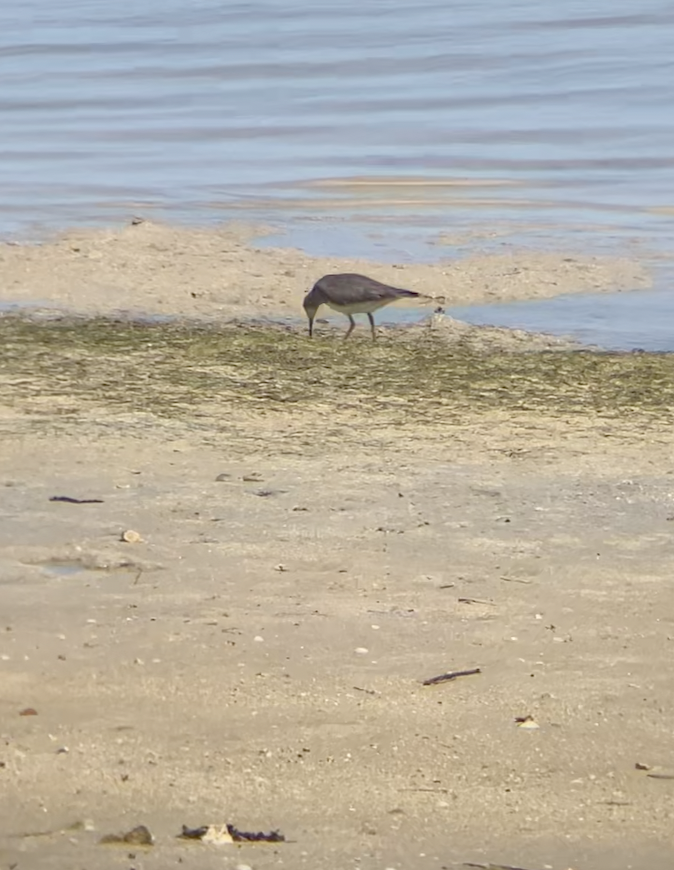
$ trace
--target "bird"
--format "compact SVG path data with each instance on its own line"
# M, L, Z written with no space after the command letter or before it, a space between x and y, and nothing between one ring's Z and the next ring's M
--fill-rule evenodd
M405 298L429 298L418 292L397 288L380 282L363 275L352 273L327 274L317 281L304 299L303 306L309 321L309 336L313 337L313 323L319 307L324 304L336 311L346 315L350 323L345 339L349 337L356 325L352 315L359 313L366 313L369 320L373 341L375 337L375 327L373 312L389 304Z

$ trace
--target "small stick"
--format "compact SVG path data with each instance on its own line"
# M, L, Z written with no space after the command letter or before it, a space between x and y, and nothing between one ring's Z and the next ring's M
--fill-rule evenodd
M80 499L67 496L51 496L48 501L55 502L63 502L73 504L94 504L103 503L103 500L95 498L91 499Z
M427 686L452 681L460 677L475 675L481 673L481 668L474 668L460 671L446 673L423 681L423 685Z
M517 867L510 865L488 863L488 864L464 862L462 866L472 868L480 868L480 870L525 870L525 868Z

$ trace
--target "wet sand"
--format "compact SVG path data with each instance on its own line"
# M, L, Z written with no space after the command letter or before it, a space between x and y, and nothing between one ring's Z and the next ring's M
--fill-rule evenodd
M233 324L216 333L147 331L75 321L76 329L48 320L25 329L2 317L4 366L0 369L1 501L0 773L1 857L9 867L214 867L439 868L471 863L594 870L671 867L671 728L674 694L669 608L674 580L671 380L666 357L515 353L521 342L489 352L441 332L387 330L374 348L365 331L349 345L329 331L312 346L299 330L246 330ZM6 296L99 315L125 310L223 319L293 312L311 280L346 263L317 261L294 251L255 251L236 227L213 232L141 225L116 233L81 233L42 247L3 249ZM530 280L509 279L504 260L477 257L467 265L395 267L349 263L375 277L472 301L503 293L514 299L568 291L569 269L576 289L634 287L639 264L549 256L546 263L513 253L510 267ZM174 839L182 827L227 822L249 831L280 829L290 842L276 845L211 846ZM157 841L152 848L97 845L101 836L146 824ZM482 673L433 687L421 682L444 672L480 667ZM85 504L49 500L53 496L101 500ZM142 540L120 539L130 529Z

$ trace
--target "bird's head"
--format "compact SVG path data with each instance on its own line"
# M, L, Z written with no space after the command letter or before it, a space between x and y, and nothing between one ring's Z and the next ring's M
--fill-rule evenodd
M309 336L313 336L313 323L318 309L321 303L315 297L314 291L313 290L308 293L303 302L303 306L309 322Z

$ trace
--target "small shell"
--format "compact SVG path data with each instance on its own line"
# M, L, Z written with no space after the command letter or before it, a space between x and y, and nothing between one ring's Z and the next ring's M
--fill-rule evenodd
M529 715L524 716L515 718L515 721L518 727L527 730L535 730L540 728L539 724L534 720L533 716Z
M229 832L227 825L210 825L207 829L202 838L202 842L216 844L214 845L230 844L234 842L233 838Z
M142 536L137 531L131 530L125 530L121 535L121 540L128 543L138 543L143 541Z

